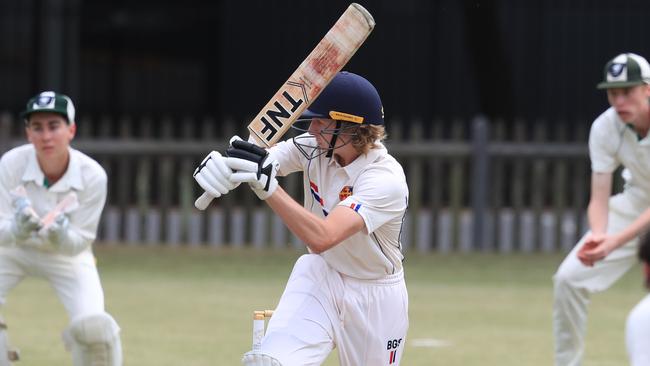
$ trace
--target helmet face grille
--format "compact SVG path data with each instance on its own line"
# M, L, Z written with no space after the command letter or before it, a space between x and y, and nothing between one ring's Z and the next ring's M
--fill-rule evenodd
M332 156L335 150L351 143L351 138L356 135L358 126L347 124L341 125L340 121L330 120L331 124L326 128L320 129L319 136L325 141L330 141L330 146L324 148L319 146L316 137L309 132L309 125L312 120L300 119L291 127L302 133L292 138L292 142L298 149L303 157L310 161L322 155ZM340 139L341 136L350 137L345 139Z

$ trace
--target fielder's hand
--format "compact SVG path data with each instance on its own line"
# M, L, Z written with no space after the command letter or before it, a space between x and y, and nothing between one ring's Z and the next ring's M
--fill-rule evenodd
M219 152L211 151L196 169L193 175L198 184L207 192L200 197L195 205L200 209L205 209L211 200L226 194L233 189L237 187L240 183L232 183L229 178L233 172L225 163L225 159ZM207 199L203 196L208 195ZM203 203L199 205L199 201Z
M603 259L611 253L618 245L618 239L616 235L601 234L599 235L591 235L586 238L584 244L578 251L577 255L579 260L586 266L592 267L597 262Z
M39 230L42 225L40 217L36 214L31 205L31 202L26 197L18 197L14 199L13 204L15 211L14 220L12 224L12 231L17 241L24 241Z
M251 143L243 140L235 135L231 140L231 146L226 153L226 163L234 172L230 177L231 181L238 184L246 181L261 200L265 200L273 194L277 188L278 184L276 177L279 166L279 162L270 155L266 150Z

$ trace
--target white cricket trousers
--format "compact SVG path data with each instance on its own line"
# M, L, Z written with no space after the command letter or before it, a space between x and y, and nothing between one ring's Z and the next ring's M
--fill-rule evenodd
M300 257L296 263L274 314L269 322L266 334L262 341L261 352L273 356L284 366L305 366L322 364L334 347L338 348L340 366L364 366L399 365L404 348L408 326L408 297L403 272L377 280L360 280L347 277L332 269L320 255L308 254Z
M587 309L592 293L603 291L608 288L620 278L636 263L638 243L638 237L611 252L605 259L596 263L592 268L582 264L577 257L578 250L584 243L584 235L559 267L554 276L554 302L553 319L555 343L555 361L557 366L574 366L581 365L584 348L584 341L587 319ZM625 192L611 197L609 203L608 226L607 233L613 233L620 232L637 218L650 204Z
M83 315L104 313L104 296L95 262L94 256L89 249L76 256L69 256L43 252L36 250L17 247L0 247L0 305L4 304L8 293L27 276L39 277L47 280L56 293L71 320Z
M650 365L650 295L646 295L644 299L639 302L629 314L626 323L626 344L629 360L631 366L645 366Z

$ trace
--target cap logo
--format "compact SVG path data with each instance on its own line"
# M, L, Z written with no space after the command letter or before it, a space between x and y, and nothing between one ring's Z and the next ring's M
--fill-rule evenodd
M618 77L623 71L625 67L625 64L618 63L614 63L610 65L609 70L608 70L610 75L613 77Z
M341 112L334 111L330 111L329 114L330 117L335 120L339 120L351 122L356 123L363 123L364 118L363 117L350 114Z
M41 109L39 108L54 108L54 104L55 98L52 96L39 96L37 100L36 99L35 108Z

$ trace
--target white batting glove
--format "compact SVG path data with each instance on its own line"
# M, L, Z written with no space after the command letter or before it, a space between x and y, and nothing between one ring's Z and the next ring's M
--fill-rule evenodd
M273 194L278 186L276 176L279 169L279 162L269 154L266 150L251 143L243 140L237 136L231 139L231 146L227 151L226 163L234 172L230 177L230 181L237 183L247 182L256 195L262 200L265 200Z
M229 180L229 179L233 172L231 168L226 165L225 158L218 151L213 151L206 156L206 157L195 171L193 175L198 184L212 197L216 198L226 194L233 189L237 187L240 183L235 183Z
M40 217L36 214L31 205L31 202L26 197L19 197L13 200L15 211L14 219L12 223L12 232L17 241L24 241L33 235L40 229L42 225Z
M66 214L60 212L56 217L52 223L41 231L41 235L51 244L58 247L64 244L67 239L67 234L69 226L69 220Z

